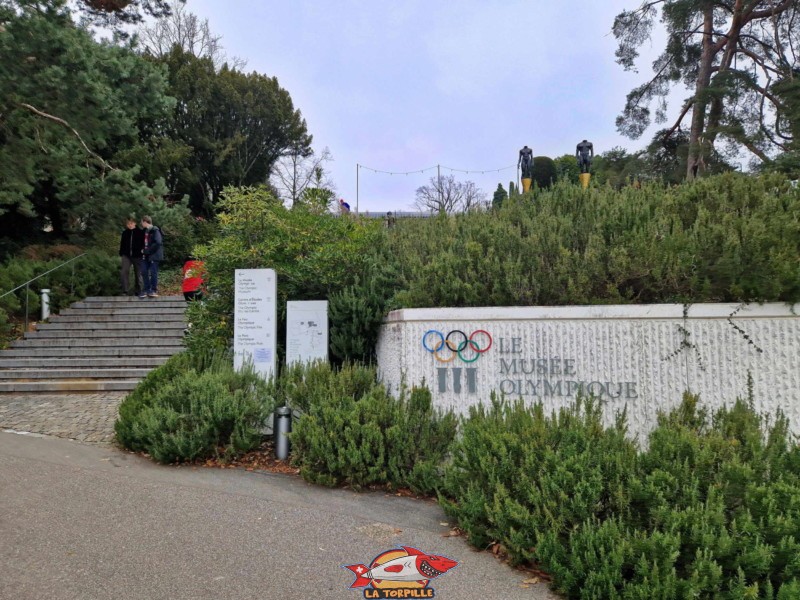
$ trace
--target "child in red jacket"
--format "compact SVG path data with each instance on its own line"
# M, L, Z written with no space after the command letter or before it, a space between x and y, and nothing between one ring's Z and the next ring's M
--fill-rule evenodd
M183 274L182 289L184 297L187 301L195 299L202 299L202 288L204 281L205 270L203 262L190 257L185 263L183 267Z

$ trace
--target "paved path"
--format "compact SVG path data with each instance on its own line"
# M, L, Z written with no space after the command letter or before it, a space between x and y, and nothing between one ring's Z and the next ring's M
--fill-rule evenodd
M490 554L471 550L462 538L442 536L450 529L438 505L380 493L359 494L316 487L287 476L232 470L162 467L108 445L88 445L65 440L0 433L0 598L26 599L238 599L362 599L363 591L348 589L353 579L342 565L368 562L379 553L402 544L453 558L460 566L435 581L436 599L556 600L544 585L523 586L525 576L499 562Z
M9 430L31 432L92 443L108 443L113 440L114 432L113 427L119 405L127 393L121 392L104 392L88 394L0 394L0 431Z

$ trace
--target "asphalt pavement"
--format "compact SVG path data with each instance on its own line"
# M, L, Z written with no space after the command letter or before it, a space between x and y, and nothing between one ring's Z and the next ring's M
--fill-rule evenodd
M458 566L430 582L437 599L557 600L544 584L525 584L527 575L506 566L488 552L476 552L460 537L447 536L451 526L437 504L379 492L361 493L316 487L290 476L238 470L159 466L143 458L106 445L88 445L68 440L0 432L0 599L148 599L364 599L362 589L349 589L354 576L342 566L369 562L382 552L405 545L458 561Z

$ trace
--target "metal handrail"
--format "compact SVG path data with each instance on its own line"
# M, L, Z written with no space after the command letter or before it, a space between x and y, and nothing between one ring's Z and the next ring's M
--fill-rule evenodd
M0 299L1 299L10 294L11 294L24 287L26 288L25 302L26 306L25 315L25 326L24 331L27 332L28 326L28 292L30 284L38 279L55 271L81 258L88 253L85 252L68 260L61 264L31 279L9 291L0 295Z

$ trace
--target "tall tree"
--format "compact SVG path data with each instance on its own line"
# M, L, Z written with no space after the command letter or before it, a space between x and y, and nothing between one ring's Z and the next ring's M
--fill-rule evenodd
M689 151L689 134L685 131L678 131L660 130L653 137L650 143L645 150L632 156L638 163L639 173L642 179L655 180L670 184L677 184L684 180L686 162ZM706 160L706 173L715 174L733 170L733 166L727 163L722 155L712 148Z
M780 97L786 108L783 114L784 118L784 129L790 132L791 141L787 146L782 154L778 156L775 162L771 167L787 174L794 179L800 178L800 70L796 70L791 77L787 77L780 81L774 86L776 94Z
M283 156L298 151L308 151L312 140L299 110L295 109L289 93L280 86L276 78L256 73L245 74L226 65L217 71L211 58L199 58L174 45L171 52L159 62L166 63L169 73L169 93L177 99L174 117L170 126L170 136L190 149L188 157L172 165L167 178L171 193L176 195L189 194L192 208L196 213L211 212L224 187L230 185L240 186L266 183L276 161Z
M504 188L499 182L497 188L493 194L492 203L492 208L495 210L499 210L506 199L508 199L508 194Z
M329 174L324 168L322 161L313 169L313 173L308 183L304 188L301 195L292 206L304 207L313 212L321 213L329 211L334 203L336 195L335 190L335 186ZM329 155L329 151L326 147L323 152Z
M564 154L553 159L556 171L557 177L560 180L566 180L573 183L577 183L579 178L580 170L575 154Z
M596 181L601 184L607 184L618 189L624 186L649 177L646 171L646 165L642 158L644 152L630 154L626 149L619 147L615 147L595 157L592 168Z
M299 147L290 150L273 165L270 181L281 199L287 204L291 206L302 199L306 190L312 187L335 191L335 186L324 164L333 161L331 152L327 147L318 153L306 147Z
M478 188L474 182L470 181L458 182L453 175L437 177L431 177L428 185L419 187L416 191L415 205L422 210L429 210L435 212L451 213L471 210L485 204L485 193Z
M663 124L667 119L667 96L676 83L682 82L692 92L683 105L678 118L667 131L668 135L680 130L690 112L689 141L686 169L687 177L695 177L705 172L717 137L723 137L749 150L762 161L769 161L774 153L785 150L791 139L784 125L787 105L774 90L775 83L796 77L800 47L800 0L645 0L637 9L624 11L615 18L613 33L618 40L617 61L627 70L634 70L639 47L649 39L659 9L667 34L666 48L653 64L654 77L628 94L624 111L616 121L619 131L636 140L651 123L650 104L656 102L655 121Z
M139 45L148 54L157 58L165 58L176 45L187 53L198 58L209 58L218 71L226 62L233 68L241 70L246 64L246 60L235 57L228 59L221 42L222 36L213 34L207 19L202 20L196 15L187 10L182 0L172 0L169 14L140 27L137 32Z
M157 19L169 16L174 4L167 0L78 0L75 5L80 11L87 15L88 19L94 23L114 29L123 37L127 36L124 26L130 24L140 23L147 17L152 17ZM13 0L19 2L27 0ZM177 0L181 3L186 0Z
M128 162L124 154L142 145L141 123L160 120L168 116L175 101L165 95L166 83L163 70L142 59L128 47L95 42L87 31L75 26L65 2L0 2L0 143L0 228L4 236L32 242L44 236L67 238L70 234L89 235L116 222L124 213L135 212L159 189L140 175L139 167Z

